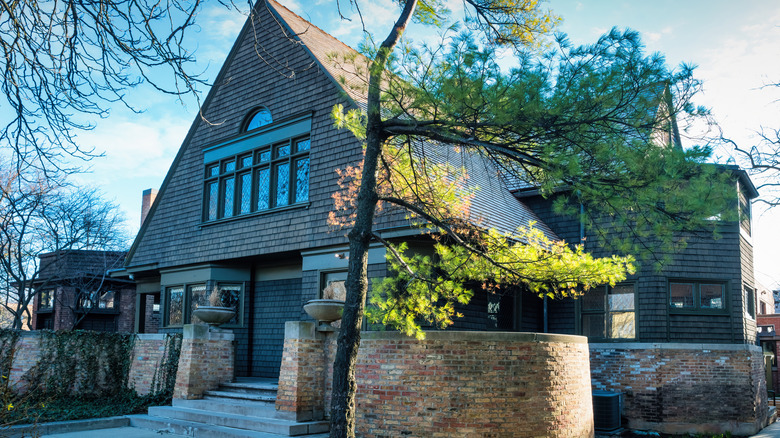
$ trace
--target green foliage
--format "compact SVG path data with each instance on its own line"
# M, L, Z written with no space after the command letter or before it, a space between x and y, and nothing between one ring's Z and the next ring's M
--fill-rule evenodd
M29 395L21 397L14 397L13 408L0 413L0 431L4 427L16 424L34 424L55 421L66 421L93 418L108 417L143 413L151 406L170 404L170 398L160 394L151 394L144 396L139 396L135 391L124 389L110 397L102 398L86 398L78 397L43 400Z
M5 329L0 329L0 375L6 378L10 375L11 368L16 351L16 345L21 334L21 330ZM0 382L0 385L4 390L7 385L7 380Z
M151 388L151 393L155 396L170 399L173 393L175 385L182 342L182 334L166 334L163 360L159 367L155 371L152 381Z
M708 112L693 105L691 98L702 86L687 65L671 71L660 54L646 55L637 32L612 30L592 45L573 48L564 37L558 37L558 46L541 56L532 52L518 52L518 67L507 72L499 65L494 48L480 46L471 34L462 34L450 39L449 46L403 50L387 75L382 102L385 118L382 128L388 143L406 142L412 144L444 142L484 157L500 168L505 178L539 189L544 196L557 196L556 212L578 216L580 203L586 206L582 221L602 239L601 243L617 253L668 261L668 255L682 249L692 234L713 234L710 218L719 214L723 220L734 220L735 192L731 170L704 164L712 153L708 147L681 148L677 120L707 120Z
M135 335L85 331L40 331L41 341L41 354L39 362L23 377L28 388L23 394L16 393L8 385L7 374L3 374L0 384L0 401L4 408L0 410L0 429L14 424L72 420L140 413L150 406L169 403L173 393L182 339L181 333L166 335L164 359L152 378L151 393L141 397L128 384ZM9 370L20 332L12 330L0 330L0 366Z
M419 339L425 337L419 322L423 321L443 328L453 323L452 318L459 316L455 309L456 304L466 305L472 297L474 286L493 293L529 291L541 297L559 298L580 295L592 287L602 284L614 285L634 272L633 257L594 258L584 251L581 245L572 248L563 242L552 242L540 231L533 228L520 228L515 236L504 236L492 229L473 239L478 250L461 245L435 244L433 256L408 251L407 243L392 246L388 256L393 274L374 284L367 313L371 322L390 326Z
M86 398L113 397L125 390L132 359L132 350L135 337L131 334L97 332L77 330L73 331L59 331L41 330L41 360L23 377L40 397L59 399L82 397Z

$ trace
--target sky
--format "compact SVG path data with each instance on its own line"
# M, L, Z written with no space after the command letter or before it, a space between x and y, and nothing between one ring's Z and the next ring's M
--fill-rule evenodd
M704 82L704 91L694 102L709 107L726 135L744 147L756 144L755 132L762 126L780 128L780 88L763 87L769 82L780 82L780 2L769 0L739 2L716 0L595 1L551 0L546 5L563 19L559 30L566 33L573 44L588 44L613 27L638 30L649 51L663 53L671 67L683 62L697 65L696 76ZM96 129L79 134L79 143L94 146L105 155L89 163L91 171L76 178L83 184L96 185L125 212L129 232L134 235L139 227L142 190L149 188L159 188L197 112L197 103L191 99L183 102L145 87L128 90L129 100L145 111L139 114L119 107L113 108L109 117L95 121ZM215 77L245 19L242 15L210 5L199 15L200 29L192 43L199 61L198 67L211 79ZM780 207L768 210L760 204L754 204L753 241L756 279L768 288L780 287ZM354 48L361 39L361 25L357 16L342 0L342 12L353 21L338 20L334 0L280 0L283 4ZM397 11L392 0L373 0L364 5L362 12L367 29L375 29L383 39ZM731 152L722 149L714 151L718 160L725 163ZM425 37L424 30L412 28L409 33L415 38ZM455 0L451 0L454 13L463 7Z

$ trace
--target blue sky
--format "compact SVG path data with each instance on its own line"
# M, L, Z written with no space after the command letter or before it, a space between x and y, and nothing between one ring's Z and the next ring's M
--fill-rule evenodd
M780 3L772 0L738 2L728 1L677 0L635 1L601 0L597 1L551 0L547 5L564 19L560 28L576 44L590 43L614 26L640 31L648 50L663 53L672 67L684 62L697 65L697 77L704 80L705 89L696 102L710 108L727 135L742 145L752 145L755 141L754 131L761 126L780 127L780 89L762 88L767 82L780 81ZM142 87L129 91L130 100L146 111L137 115L121 108L114 108L109 118L96 121L97 129L79 135L82 144L93 145L106 156L91 162L92 172L78 177L83 183L97 185L125 210L131 234L138 230L141 192L146 188L159 187L197 111L195 100L180 102L175 98ZM243 23L244 16L211 5L199 15L200 29L193 44L201 67L210 78L215 76ZM780 208L768 211L760 205L754 205L754 236L756 278L767 287L780 286ZM359 21L355 18L350 22L337 20L334 0L280 0L289 8L353 47L361 40ZM364 6L363 13L368 29L375 29L382 38L394 19L396 9L392 0L375 0ZM728 150L719 150L715 153L722 162L728 158ZM457 1L451 0L454 11L461 7Z

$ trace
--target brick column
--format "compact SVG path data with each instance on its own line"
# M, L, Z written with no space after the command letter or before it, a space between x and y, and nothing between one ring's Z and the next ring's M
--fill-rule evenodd
M285 335L283 357L281 365L276 404L277 416L281 418L293 419L298 421L321 420L324 415L324 400L326 359L324 350L325 336L316 331L316 323L304 321L287 321L285 325Z
M216 389L220 383L231 382L234 378L234 334L228 330L222 330L199 324L188 324L183 327L183 337L175 388L173 397L181 399L197 399L202 398L203 393L208 390Z

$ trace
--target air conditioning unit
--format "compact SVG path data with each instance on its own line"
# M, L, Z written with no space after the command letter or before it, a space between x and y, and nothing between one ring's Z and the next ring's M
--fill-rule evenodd
M596 390L592 392L593 400L593 408L594 424L596 431L605 432L614 432L621 429L622 401L622 393Z

